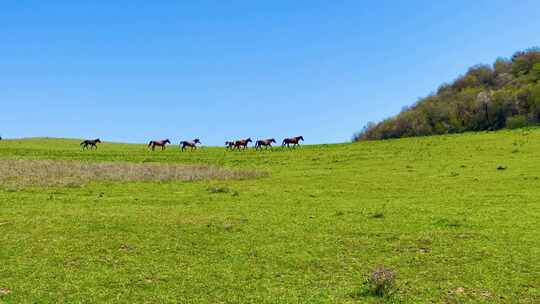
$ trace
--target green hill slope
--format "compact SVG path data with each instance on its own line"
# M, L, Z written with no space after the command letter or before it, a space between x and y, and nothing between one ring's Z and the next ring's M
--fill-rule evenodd
M62 186L18 186L13 183L0 185L0 300L9 303L36 302L267 303L427 303L540 303L540 229L538 225L540 218L540 129L532 129L367 142L352 144L308 146L295 150L228 152L221 148L208 148L182 153L174 146L163 152L150 152L142 145L103 143L98 151L81 151L77 141L48 139L0 141L0 163L10 160L63 160L87 163L118 162L185 164L223 166L231 169L264 171L268 175L254 179L150 182L122 182L100 181ZM378 265L384 265L397 272L396 292L384 298L373 296L364 282L365 274Z

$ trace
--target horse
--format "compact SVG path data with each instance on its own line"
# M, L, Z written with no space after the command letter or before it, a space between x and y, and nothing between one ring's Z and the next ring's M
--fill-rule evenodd
M192 141L181 141L180 144L181 150L184 151L186 147L190 147L191 149L192 150L197 148L197 144L201 144L200 140L197 138Z
M156 146L160 146L162 151L165 150L166 146L166 145L171 143L169 139L166 139L164 140L150 141L148 145L148 148L151 148L153 152L154 151Z
M247 139L238 140L234 141L234 145L233 149L236 148L239 150L240 150L240 147L243 147L244 151L245 150L250 142L252 142L252 140L251 138L247 138Z
M264 149L268 149L268 147L272 148L272 143L276 143L276 142L274 138L269 138L271 139L258 140L256 141L255 146L256 149L262 149L262 145L263 146L266 148Z
M234 141L226 141L225 144L226 149L232 149L234 146Z
M98 137L98 139L90 140L85 140L79 145L83 148L81 149L87 149L89 146L91 150L92 149L94 148L97 149L97 143L101 143L101 141Z
M283 140L282 145L282 146L286 146L285 145L290 148L290 144L293 144L293 148L297 146L298 145L299 147L299 142L304 140L303 136L295 136L297 137L286 138Z

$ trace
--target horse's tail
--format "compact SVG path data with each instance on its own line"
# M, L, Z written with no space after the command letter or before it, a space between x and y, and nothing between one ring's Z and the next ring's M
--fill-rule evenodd
M84 141L80 143L80 146L83 146L85 143L85 141Z
M150 141L147 147L150 147L152 145L153 141Z
M287 139L284 139L282 142L282 146L285 146L287 143Z

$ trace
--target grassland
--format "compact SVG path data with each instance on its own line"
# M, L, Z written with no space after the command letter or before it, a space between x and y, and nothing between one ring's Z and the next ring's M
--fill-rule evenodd
M540 129L530 129L346 144L305 146L296 150L228 152L221 148L206 148L193 152L180 153L177 148L151 153L142 145L104 143L98 151L81 151L77 141L53 139L10 140L0 142L0 160L18 160L77 161L94 164L120 162L222 167L228 170L254 170L268 175L251 178L190 181L92 181L83 183L51 186L1 184L0 189L0 303L56 303L67 302L96 303L403 303L540 303ZM374 297L363 283L366 274L380 264L397 272L396 292L386 297Z

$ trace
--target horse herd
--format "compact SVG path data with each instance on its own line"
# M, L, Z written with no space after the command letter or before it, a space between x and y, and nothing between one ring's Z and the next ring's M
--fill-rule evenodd
M249 144L253 142L251 138L230 141L226 141L225 144L226 149L231 150L237 149L238 150L245 150ZM260 139L255 142L255 149L258 150L272 148L272 144L277 142L273 137L268 139ZM181 141L179 145L180 149L184 151L189 148L191 150L197 149L197 146L203 143L197 138L191 141ZM153 140L146 146L153 151L158 147L165 151L166 146L172 142L168 139L162 140ZM296 136L283 139L282 146L293 147L299 146L300 141L304 141L303 136ZM89 140L85 140L79 145L84 149L97 149L97 144L102 142L99 138L97 139Z

